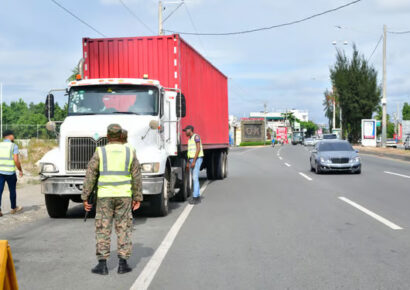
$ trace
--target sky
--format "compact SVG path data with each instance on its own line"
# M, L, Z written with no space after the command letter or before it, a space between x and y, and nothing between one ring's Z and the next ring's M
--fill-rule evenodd
M383 24L387 25L389 31L399 31L410 30L410 0L363 0L358 3L339 11L319 17L303 23L256 33L231 36L181 36L229 77L229 113L240 117L249 116L249 112L262 111L266 102L269 111L292 109L308 110L312 120L318 123L326 123L322 104L324 91L331 88L329 69L335 60L336 48L345 50L351 56L353 42L365 57L369 58L382 34ZM3 85L3 100L9 102L21 98L27 102L43 102L47 93L51 88L64 88L71 71L81 58L81 38L86 37L96 38L101 36L57 6L51 0L29 1L1 0L0 5L0 81ZM289 0L283 1L261 0L187 0L163 25L166 30L185 32L228 32L274 25L303 18L347 3L352 0ZM56 0L107 37L139 36L156 34L158 30L158 0L122 0L144 22L148 29L129 13L118 0ZM387 89L388 113L392 114L406 102L410 102L410 34L397 35L388 33L387 38ZM380 44L370 60L378 72L380 84L382 79L382 44ZM178 0L165 1L165 18L177 5ZM66 103L66 97L60 93L56 98L59 103Z

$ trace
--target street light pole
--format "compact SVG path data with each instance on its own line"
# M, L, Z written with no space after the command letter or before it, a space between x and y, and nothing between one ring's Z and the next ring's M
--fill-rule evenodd
M386 25L384 25L383 30L383 83L382 110L382 134L381 143L382 147L386 147L387 123L387 109L386 88L386 41L387 41L386 37L387 33L387 29Z

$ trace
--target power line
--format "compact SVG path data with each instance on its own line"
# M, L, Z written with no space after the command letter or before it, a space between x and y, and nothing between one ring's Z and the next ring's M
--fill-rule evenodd
M393 34L409 34L410 33L410 29L409 31L388 31L388 33Z
M383 38L383 35L381 35L376 45L369 58L368 57L368 61L370 61L373 55L377 49L381 42Z
M197 34L196 34L198 38L200 44L205 54L207 54L206 51L205 47L200 36L200 34L198 34L198 31L194 22L191 14L189 10L187 5L185 3L185 8L189 19L194 30Z
M337 11L362 1L363 0L356 0L340 6L339 6L335 8L324 11L301 19L272 26L257 28L246 30L233 32L219 33L207 33L185 32L181 32L170 30L165 30L172 33L190 35L198 35L215 36L234 35L251 33L260 31L269 30L276 28L293 25L296 24L315 18L326 14Z
M184 1L182 1L174 10L169 13L169 15L161 22L163 23L173 15L184 3Z
M107 37L106 35L102 33L82 19L66 8L56 1L55 0L51 0L51 1L65 11L73 17L75 18L82 23L94 31L98 34L103 37Z
M126 10L141 24L148 30L152 33L154 34L156 33L137 16L139 15L137 15L121 0L119 0L119 1Z

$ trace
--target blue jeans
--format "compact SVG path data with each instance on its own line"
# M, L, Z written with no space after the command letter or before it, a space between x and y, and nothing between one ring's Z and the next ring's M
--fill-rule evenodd
M196 166L192 169L191 167L190 169L193 176L193 197L199 197L200 195L200 191L199 174L200 168L203 160L202 156L201 158L197 158L195 165ZM190 159L189 161L190 165L193 161L193 159Z
M14 209L16 208L16 190L17 178L16 174L9 175L1 174L0 175L0 211L1 209L1 201L5 183L7 182L10 194L10 196L11 208Z

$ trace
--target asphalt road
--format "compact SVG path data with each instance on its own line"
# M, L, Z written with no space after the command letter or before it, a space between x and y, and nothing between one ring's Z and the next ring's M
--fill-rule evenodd
M83 213L80 206L71 207L68 218L59 220L44 218L18 227L12 231L0 232L0 237L10 241L17 269L18 278L21 289L129 289L134 285L134 289L233 289L410 289L410 163L362 155L363 168L361 175L349 174L326 174L320 175L310 172L308 150L302 146L287 145L282 147L242 148L231 150L229 157L229 178L223 181L203 182L204 198L200 205L190 206L185 203L173 203L170 215L165 218L135 217L134 248L130 264L135 268L131 274L116 275L117 260L114 242L112 256L109 262L110 276L102 277L91 274L89 269L95 265L95 245L92 219L85 224L82 220Z

